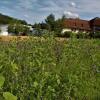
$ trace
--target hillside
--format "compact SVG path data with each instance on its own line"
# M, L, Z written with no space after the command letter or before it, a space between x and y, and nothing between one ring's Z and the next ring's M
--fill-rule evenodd
M6 15L4 15L0 13L0 24L6 24L18 22L22 24L27 24L27 22L26 21L17 19Z

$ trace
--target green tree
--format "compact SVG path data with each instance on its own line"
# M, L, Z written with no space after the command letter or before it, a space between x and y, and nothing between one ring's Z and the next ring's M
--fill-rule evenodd
M9 33L13 33L15 35L28 35L28 34L30 31L28 27L24 25L20 24L10 24L8 27L8 31Z
M61 18L64 22L66 19L66 15L63 14Z
M39 23L35 23L33 26L33 28L37 29L41 29L41 24Z
M47 17L45 20L45 21L48 26L50 31L54 31L55 27L55 16L52 14L51 14L48 16Z
M61 36L61 32L64 27L64 23L63 23L66 18L64 14L62 17L62 18L57 19L55 22L55 27L54 31L56 32L56 36Z
M61 32L64 27L64 23L63 23L66 18L65 14L64 16L63 14L62 18L60 18L56 20L55 21L55 16L52 14L51 14L48 16L47 17L45 20L45 24L44 22L40 23L35 23L33 27L34 28L38 31L39 35L41 32L39 31L43 30L41 31L45 30L49 30L48 31L54 33L53 35L57 36L61 36ZM53 31L54 32L52 32L52 31Z
M8 27L8 32L11 33L15 33L15 26L12 24L11 23Z

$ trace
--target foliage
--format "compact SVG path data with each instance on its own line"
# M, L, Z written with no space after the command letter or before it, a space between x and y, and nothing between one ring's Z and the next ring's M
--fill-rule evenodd
M94 32L96 33L92 33L92 37L95 38L100 38L100 32Z
M39 30L43 29L47 30L51 32L54 31L55 32L55 36L59 36L62 30L64 25L63 24L64 19L65 21L65 17L63 14L62 18L60 18L56 20L54 15L53 14L49 14L51 15L47 16L47 19L46 17L44 24L43 22L41 23L36 23L33 25L33 29L34 27L39 33Z
M4 91L3 96L5 99L6 100L17 100L17 97L15 96L9 92L5 92Z
M3 99L4 96L5 100L17 100L17 97L12 94L9 92L3 92L3 97L0 96L0 99ZM0 90L2 90L2 86L3 86L5 81L5 77L2 75L0 75ZM1 66L1 68L2 68L2 67Z
M61 34L62 37L71 38L72 32L66 32L63 34Z
M56 36L60 36L62 31L64 27L63 22L65 19L65 17L63 15L62 18L55 21L55 26L54 30L56 34Z
M48 16L47 17L45 20L46 23L49 24L53 24L55 20L55 16L52 14L51 14Z
M49 28L50 31L54 31L55 25L55 16L52 14L51 14L48 16L47 17L45 20L46 24L50 27Z
M11 98L16 98L16 96L18 100L99 100L100 98L100 40L96 40L92 39L91 40L79 39L67 39L64 41L56 39L52 36L49 37L46 36L37 38L30 37L30 39L29 40L19 41L17 38L17 41L10 41L8 42L0 41L0 72L3 77L5 77L5 81L3 85L2 86L2 90L0 90L0 96L3 96L8 100L7 96L11 96L9 100L14 100ZM6 93L6 97L4 96L5 92Z
M0 76L0 89L1 89L4 83L5 79L1 74Z
M89 34L87 33L80 32L77 34L77 38L84 38L82 39L86 38L89 38Z
M28 27L18 23L14 23L16 24L10 24L8 27L8 32L11 33L15 34L16 35L21 35L25 34L26 35L30 33L30 31Z

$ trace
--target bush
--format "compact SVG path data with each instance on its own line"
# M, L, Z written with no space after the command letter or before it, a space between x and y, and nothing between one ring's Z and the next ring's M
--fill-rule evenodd
M88 33L85 33L81 32L77 34L77 38L84 38L82 39L86 38L90 38L89 37Z
M93 35L94 38L100 38L100 32L95 32Z
M65 33L61 34L61 38L62 37L70 38L72 36L72 32L63 32Z
M13 33L13 35L18 35L16 36L21 35L28 35L30 33L30 29L28 27L21 24L10 24L8 27L8 31L9 33Z
M68 32L66 32L62 34L57 35L60 37L73 38L84 38L82 39L86 38L90 38L89 37L88 33L84 33L80 32L81 33Z

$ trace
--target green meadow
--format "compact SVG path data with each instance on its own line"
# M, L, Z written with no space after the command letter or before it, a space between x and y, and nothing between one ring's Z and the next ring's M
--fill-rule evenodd
M26 39L23 41L18 40L4 41L0 41L0 100L100 100L100 40L98 39L67 39L61 40L53 38L55 37L50 37L38 38L40 39L30 37L30 39Z

